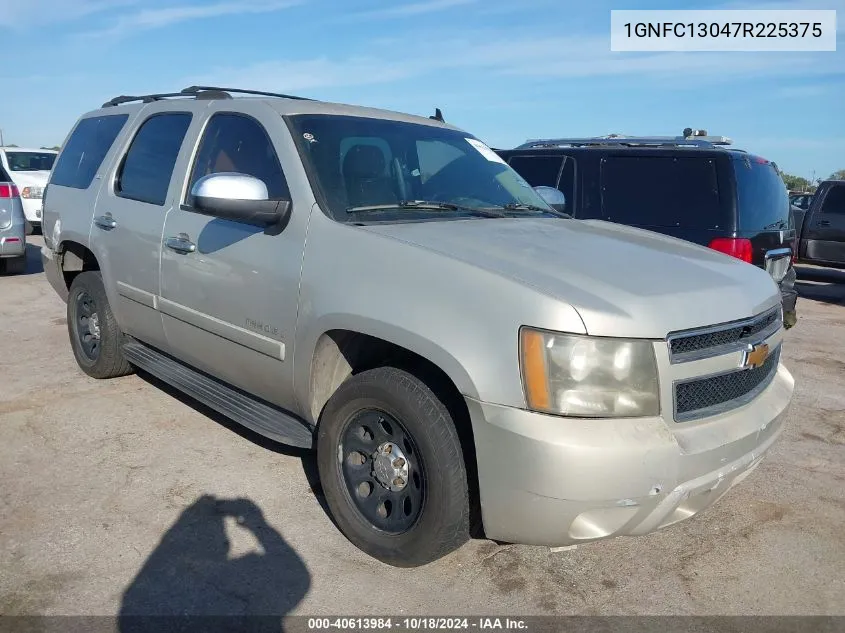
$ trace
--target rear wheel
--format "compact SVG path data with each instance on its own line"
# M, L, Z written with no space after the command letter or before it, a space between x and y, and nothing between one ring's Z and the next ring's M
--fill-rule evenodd
M120 346L123 338L107 299L99 270L80 273L75 277L70 287L67 305L67 321L71 345L78 364L85 373L95 378L111 378L132 373L132 367L123 356Z
M357 374L341 385L326 405L318 427L318 463L321 482L334 519L347 538L366 553L388 564L404 567L414 567L434 561L462 545L469 538L469 515L466 471L458 435L447 408L424 383L411 374L396 368L384 367Z

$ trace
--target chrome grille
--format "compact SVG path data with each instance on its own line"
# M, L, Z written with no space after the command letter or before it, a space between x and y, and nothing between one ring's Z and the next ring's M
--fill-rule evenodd
M774 334L782 325L780 317L780 308L775 308L749 319L695 330L671 333L668 338L671 363L686 362L728 353L741 349L749 343L756 342Z
M763 364L757 368L736 370L721 374L697 378L675 383L674 391L675 413L675 421L681 422L712 415L741 406L756 397L772 380L777 370L781 348L779 345L769 356Z

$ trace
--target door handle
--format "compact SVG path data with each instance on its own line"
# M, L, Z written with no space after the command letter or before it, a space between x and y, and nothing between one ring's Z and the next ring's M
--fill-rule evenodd
M111 230L117 226L117 224L110 213L107 212L105 215L96 217L94 219L94 224L100 228L104 230Z
M825 227L830 226L830 221L828 220L820 220L817 224L817 226Z
M172 250L184 254L191 253L196 251L196 244L192 242L187 234L182 233L175 237L172 236L165 239L165 245Z

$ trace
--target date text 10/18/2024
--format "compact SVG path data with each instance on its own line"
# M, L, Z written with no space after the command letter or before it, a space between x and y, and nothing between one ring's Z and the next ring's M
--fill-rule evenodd
M339 617L337 618L309 618L307 625L308 631L333 630L390 630L401 631L450 630L527 630L528 626L524 620L516 618L500 617L476 617L472 618L456 617L403 617L399 618L381 617L351 617L347 618Z

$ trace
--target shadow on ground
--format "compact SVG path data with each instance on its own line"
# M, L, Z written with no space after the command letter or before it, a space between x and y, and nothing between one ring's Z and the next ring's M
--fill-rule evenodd
M817 267L795 266L798 277L795 286L801 298L838 305L845 305L845 270Z
M280 617L289 613L305 596L310 586L310 575L303 561L276 530L267 523L259 507L249 499L221 499L204 494L183 512L174 525L168 530L124 593L118 623L120 633L136 633L152 631L278 631L282 629ZM256 545L253 550L242 555L233 555L231 542L227 532L227 521L231 530L245 530L245 537Z

